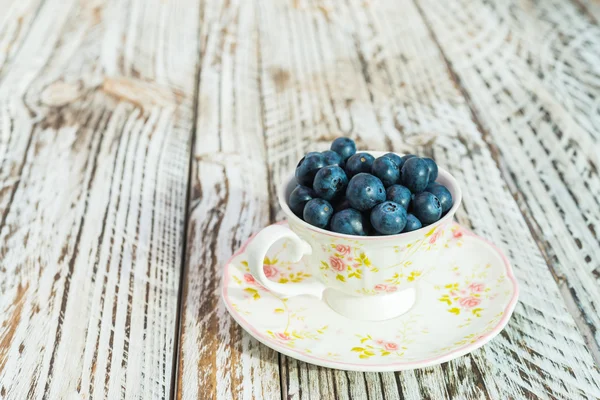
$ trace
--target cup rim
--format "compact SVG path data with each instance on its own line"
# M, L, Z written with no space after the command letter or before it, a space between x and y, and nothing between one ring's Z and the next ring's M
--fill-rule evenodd
M451 221L462 201L462 191L455 177L446 170L438 165L438 178L441 176L451 184L446 187L457 195L453 197L453 205L449 211L439 220L434 223L413 231L391 235L373 236L363 236L343 234L319 228L309 224L294 214L287 203L285 192L290 182L295 181L295 172L293 172L279 185L278 192L278 201L288 220L291 220L311 231L321 234L335 237L343 239L356 240L389 240L408 239L421 236L422 234L447 223ZM361 150L356 152L368 153L372 155L376 158L391 152L377 151L363 151ZM393 153L401 156L401 154Z

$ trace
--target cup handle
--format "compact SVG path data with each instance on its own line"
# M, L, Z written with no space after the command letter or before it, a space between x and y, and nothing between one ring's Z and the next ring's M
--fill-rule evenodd
M301 295L310 295L321 299L325 287L322 283L317 281L296 283L292 285L274 282L268 279L265 274L263 268L263 262L268 250L274 243L283 238L291 239L291 255L294 262L300 261L303 256L312 254L312 249L310 245L290 229L282 225L272 225L261 230L246 248L247 260L250 272L259 283L271 292L287 297L291 297Z

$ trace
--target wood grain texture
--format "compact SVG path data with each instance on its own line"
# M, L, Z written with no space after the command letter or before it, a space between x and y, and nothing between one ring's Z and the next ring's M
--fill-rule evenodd
M197 56L197 14L193 14L193 3L153 1L105 2L47 1L14 2L2 11L0 30L0 138L1 186L0 265L0 397L9 399L110 398L166 398L169 393L176 328L177 299L182 252L195 71Z
M600 364L600 235L600 177L597 170L600 165L600 114L597 100L600 96L600 76L597 66L600 61L600 28L594 24L572 3L559 1L524 3L519 2L451 1L443 11L429 1L420 1L421 7L456 73L472 101L475 110L490 140L498 147L505 178L567 299L575 306L573 310L593 352ZM484 26L476 23L471 19L475 15L489 22ZM476 46L482 41L496 43L491 46Z
M588 14L591 20L597 23L600 21L600 3L595 0L574 0L577 5L582 9L582 11Z
M417 7L411 2L372 2L367 5L358 1L331 4L329 11L308 5L296 8L291 2L259 2L258 8L260 96L255 102L262 105L269 180L270 206L272 221L282 217L273 195L276 187L305 151L324 149L333 137L349 133L362 148L392 149L402 152L429 152L461 181L465 191L464 206L458 215L459 221L500 245L514 263L522 288L521 302L506 331L479 351L441 366L395 374L365 374L334 371L311 366L281 355L281 388L283 397L297 399L326 398L358 399L367 398L584 398L600 396L598 371L582 337L564 302L559 289L497 164L493 147L489 147L439 49Z
M0 385L0 398L168 398L175 359L178 399L397 399L600 398L599 269L600 117L598 113L600 36L597 5L591 0L505 2L453 0L442 3L426 0L261 1L159 0L0 0ZM283 217L275 198L276 188L306 150L324 150L335 136L351 135L361 148L426 153L448 168L462 184L465 199L457 220L500 246L512 261L521 284L521 300L507 329L482 349L443 365L400 373L356 373L320 368L276 353L250 337L229 316L219 298L223 264L250 234ZM180 338L176 326L179 290L182 295ZM183 287L179 288L181 261L185 261Z
M189 231L182 305L182 317L178 377L178 399L272 399L280 397L279 354L260 344L248 335L232 320L220 298L222 268L227 260L251 234L269 223L269 194L267 188L268 173L266 168L259 72L262 60L257 45L259 36L254 3L245 1L221 2L206 1L201 8L201 33L202 59L199 90L198 119L192 178Z

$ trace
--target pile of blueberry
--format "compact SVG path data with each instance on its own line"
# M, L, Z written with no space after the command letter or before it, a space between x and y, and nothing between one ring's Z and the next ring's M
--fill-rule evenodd
M368 153L357 153L354 141L345 137L334 139L330 150L323 152L310 152L301 159L296 169L295 174L298 185L290 194L288 204L295 214L311 225L343 234L364 236L371 235L387 235L409 232L438 221L452 206L452 196L446 187L435 182L438 175L438 166L431 158L421 158L414 155L399 156L393 153L388 153L376 159Z

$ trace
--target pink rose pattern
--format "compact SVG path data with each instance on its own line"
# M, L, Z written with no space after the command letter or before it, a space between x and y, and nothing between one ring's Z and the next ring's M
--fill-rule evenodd
M346 265L343 260L339 258L334 256L330 256L329 260L331 268L339 272L346 270Z
M462 308L468 309L473 308L477 306L481 303L481 299L475 297L469 296L468 297L464 297L459 300L459 303Z
M244 276L244 281L249 284L257 284L257 283L254 278L250 273L245 273Z
M434 244L441 235L442 233L442 229L437 229L430 238L429 242L430 244Z
M291 340L291 336L286 332L277 332L273 334L278 340L286 342L287 341Z
M485 288L485 284L481 283L471 283L468 287L471 291L472 292L479 293L483 292Z
M440 301L447 302L450 307L452 303L456 302L455 304L464 310L472 310L473 314L479 317L479 313L482 309L476 308L482 304L482 293L487 291L485 283L477 282L471 282L466 288L462 289L457 288L458 284L454 283L454 288L450 289L447 295L443 295ZM450 308L448 311L452 312L458 315L459 313L456 309ZM486 297L492 300L495 298L497 294Z
M377 292L385 292L390 293L395 292L397 291L397 287L393 285L379 284L378 284L374 286L374 290Z
M338 252L343 255L345 255L350 254L351 250L351 247L347 245L345 245L338 244L335 248L337 252Z
M270 265L264 264L263 266L263 270L267 278L275 277L278 273L278 269Z
M387 287L387 285L383 284L377 284L376 286L375 284L374 290L380 292L386 291Z
M382 339L375 339L374 342L377 345L381 347L387 351L393 352L399 350L400 346L397 343L393 342L389 342Z
M386 344L385 342L384 348L389 351L397 351L399 348L398 344L391 342L387 342Z

